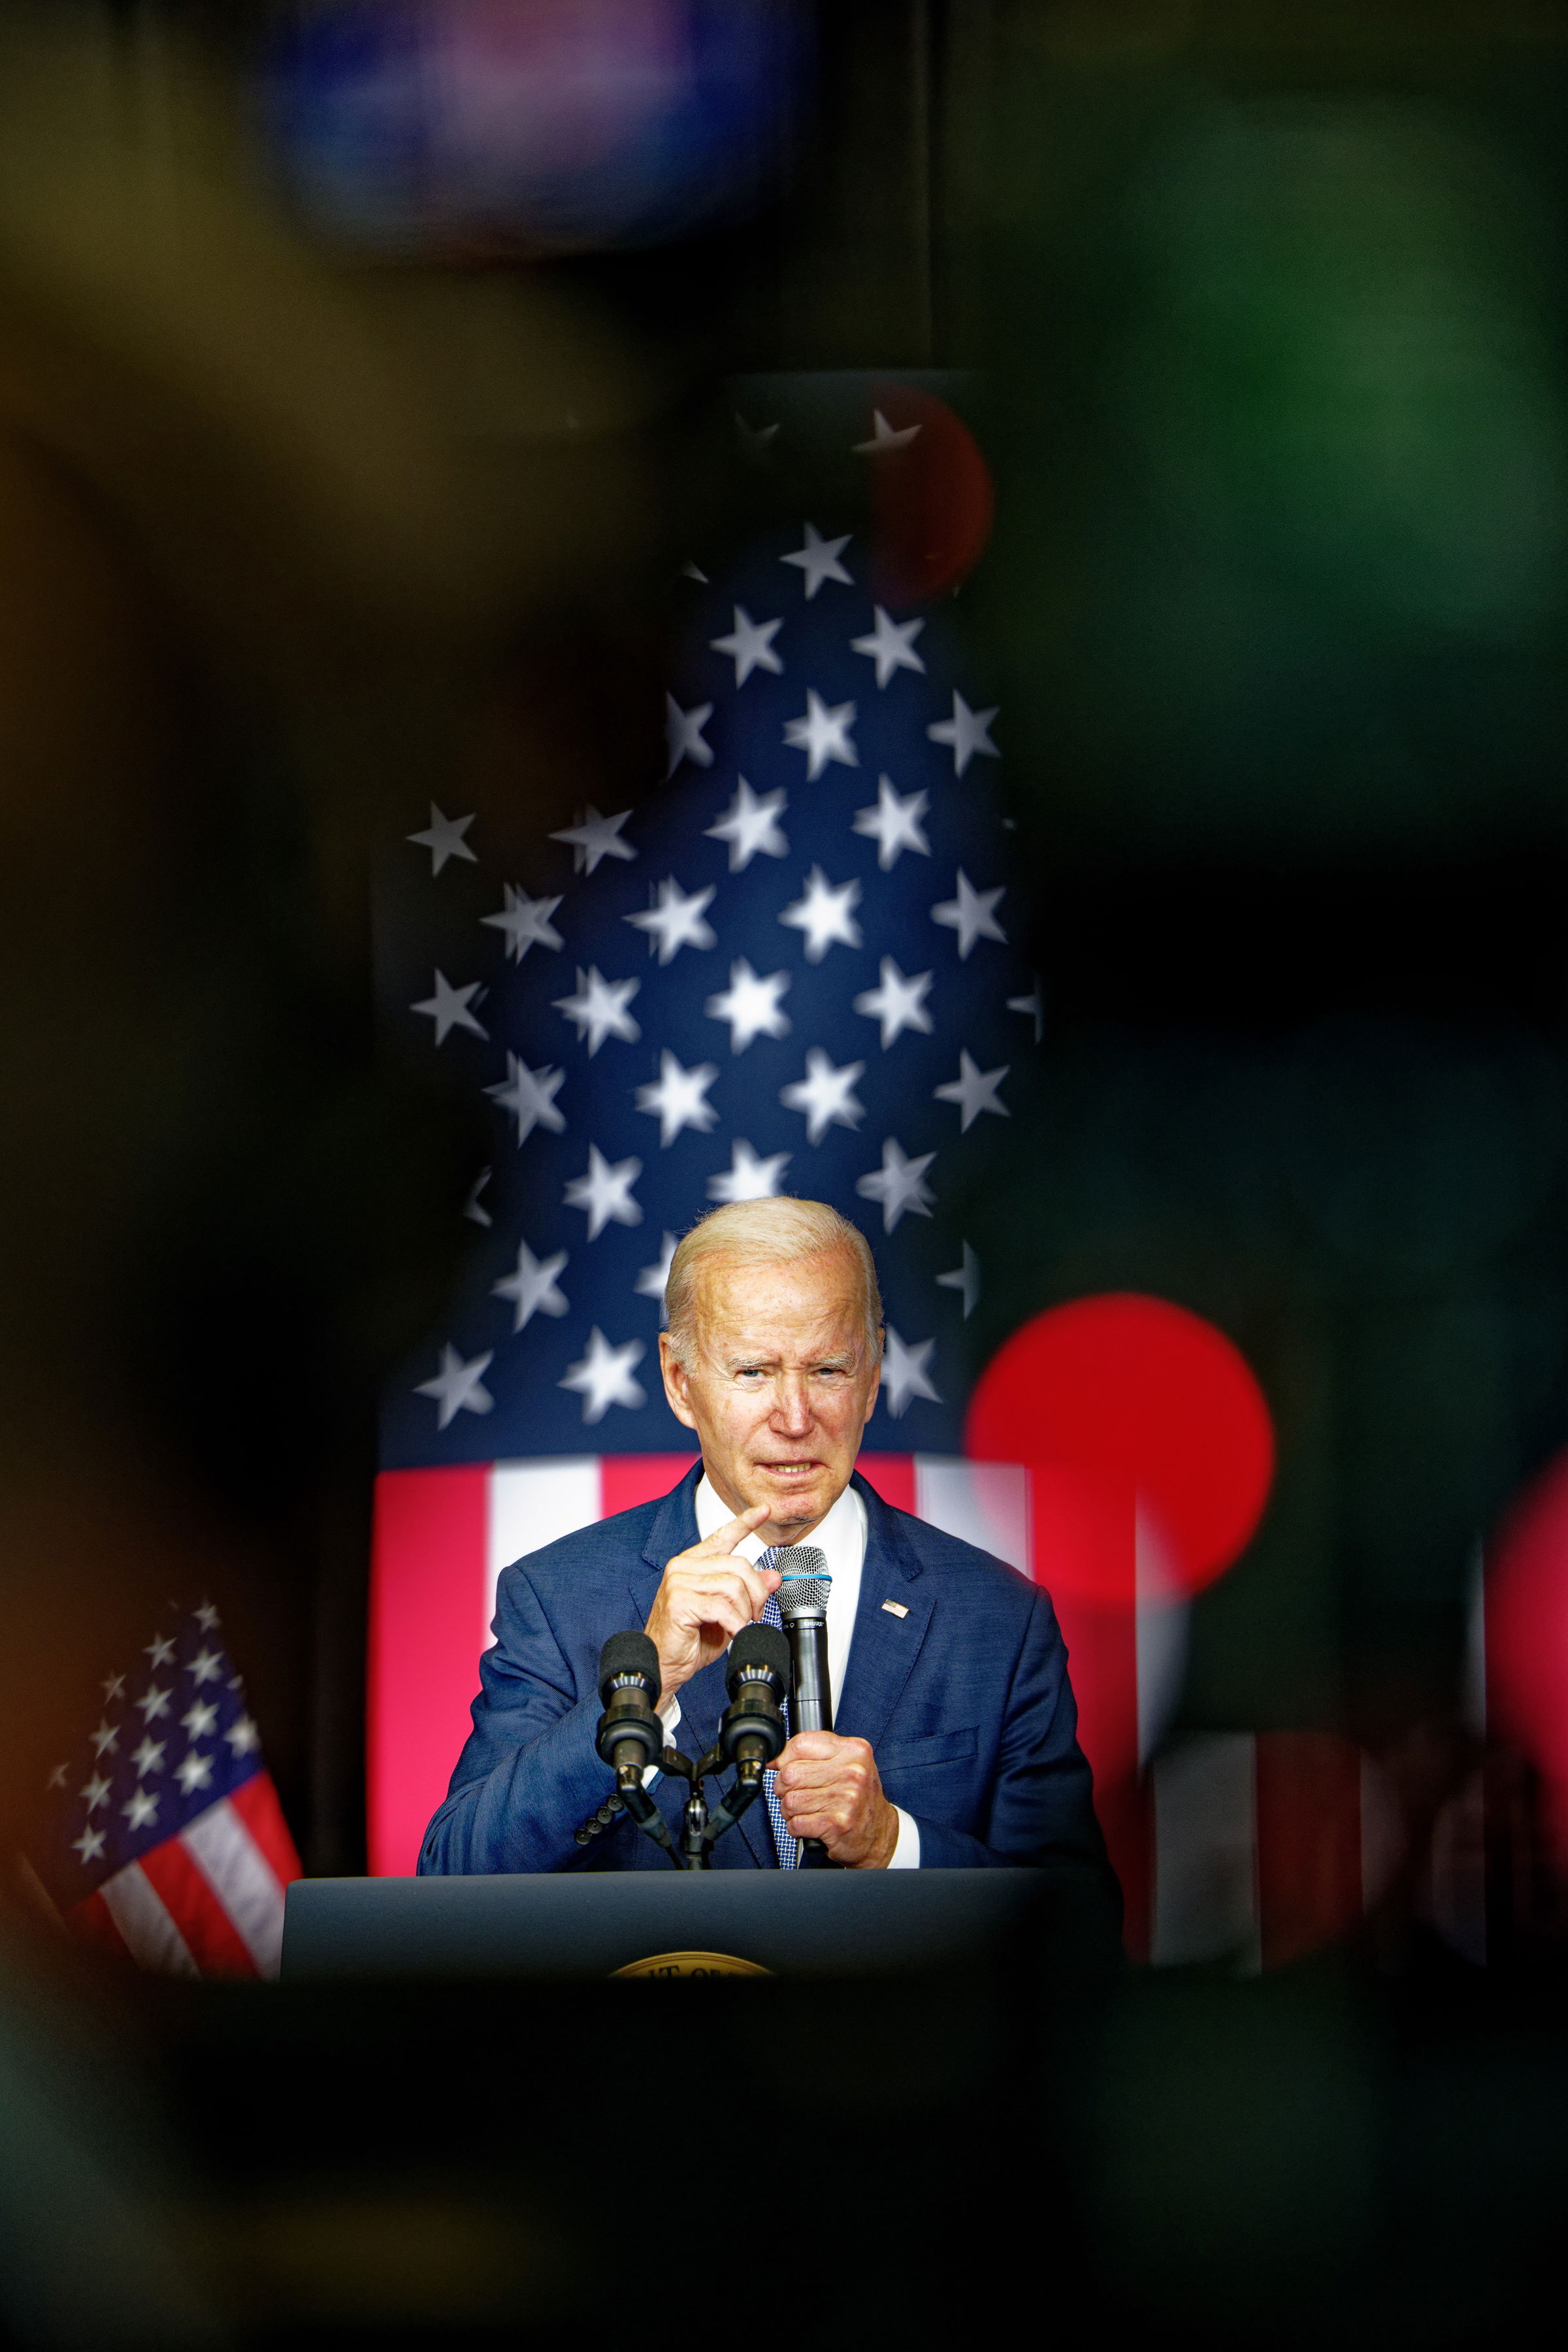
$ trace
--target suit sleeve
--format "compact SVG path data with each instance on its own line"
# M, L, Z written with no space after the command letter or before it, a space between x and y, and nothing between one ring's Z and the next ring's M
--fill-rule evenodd
M420 1875L557 1871L583 1860L573 1832L605 1796L605 1775L594 1744L600 1707L596 1687L584 1690L528 1572L520 1564L504 1572L499 1585L494 1644L480 1659L481 1691L472 1706L473 1729L458 1759L447 1797L426 1831L417 1864Z
M1077 1739L1077 1707L1068 1671L1067 1651L1047 1594L1037 1590L1010 1682L986 1818L981 1836L918 1815L921 1867L1031 1866L1067 1865L1110 1877L1103 1839L1093 1811L1091 1770Z

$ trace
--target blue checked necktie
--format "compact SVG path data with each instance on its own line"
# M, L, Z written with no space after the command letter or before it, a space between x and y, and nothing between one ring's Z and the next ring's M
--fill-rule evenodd
M782 1807L775 1792L776 1773L770 1769L764 1773L764 1793L780 1868L793 1871L798 1866L799 1843L787 1830ZM783 1622L775 1594L770 1594L765 1603L761 1622L783 1629ZM776 1548L768 1548L760 1556L756 1565L763 1569L773 1568L776 1559ZM783 1708L786 1730L789 1725L789 1711L787 1698Z

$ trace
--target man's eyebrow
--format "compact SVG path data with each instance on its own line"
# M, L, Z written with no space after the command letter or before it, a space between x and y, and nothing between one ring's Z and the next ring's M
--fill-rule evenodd
M731 1349L721 1354L718 1360L724 1369L732 1370L754 1367L774 1367L784 1361L777 1353L760 1349L755 1350ZM799 1360L808 1367L837 1367L850 1364L857 1360L857 1350L852 1347L844 1349L806 1356Z

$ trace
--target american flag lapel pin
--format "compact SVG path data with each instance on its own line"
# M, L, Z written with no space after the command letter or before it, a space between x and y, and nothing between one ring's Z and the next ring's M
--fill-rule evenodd
M890 1600L884 1600L881 1605L882 1610L899 1619L906 1618L909 1613L908 1606Z

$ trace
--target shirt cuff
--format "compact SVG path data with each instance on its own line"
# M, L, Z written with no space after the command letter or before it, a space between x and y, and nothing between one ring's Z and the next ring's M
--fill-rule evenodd
M657 1712L664 1732L666 1744L671 1743L681 1718L681 1709L678 1693L659 1705ZM658 1765L651 1765L644 1769L643 1786L648 1789L659 1776L661 1769Z
M919 1826L913 1818L901 1808L896 1808L899 1822L898 1836L894 1851L888 1865L889 1869L918 1869L921 1865L921 1841Z

